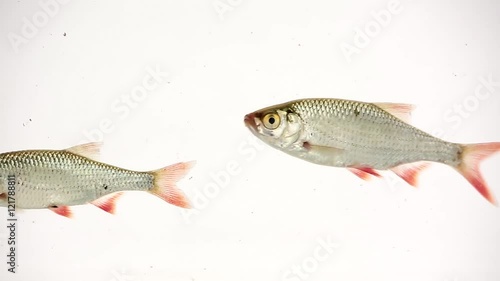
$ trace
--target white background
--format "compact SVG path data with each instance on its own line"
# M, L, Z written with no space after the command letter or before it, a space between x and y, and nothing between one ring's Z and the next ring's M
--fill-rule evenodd
M66 219L47 210L18 211L17 252L17 274L7 272L6 208L0 209L0 280L85 280L108 281L153 280L404 280L435 281L500 280L500 209L489 204L453 169L436 163L422 174L419 189L412 188L386 171L383 178L365 182L342 169L314 165L274 150L258 141L243 124L244 114L274 104L305 97L331 97L367 101L415 103L414 126L452 141L464 143L500 141L500 84L485 91L481 79L500 81L500 5L495 1L368 1L76 1L46 6L43 1L3 1L0 10L0 148L2 152L38 148L61 149L102 137L104 141L101 161L134 170L152 170L180 161L197 160L197 165L180 184L196 207L188 213L146 193L127 193L118 203L114 217L90 205L74 207L75 219ZM499 154L483 162L482 171L493 192L500 197ZM156 88L140 98L132 96L149 76L147 68L170 74L160 76ZM324 251L321 240L335 243L335 250ZM367 27L370 33L364 43L359 38ZM341 48L348 45L357 52L348 55ZM380 25L375 18L392 13ZM476 87L483 87L481 99L475 96ZM132 98L133 105L127 105L121 99ZM102 122L107 123L105 133L99 130ZM388 5L398 6L396 13L389 10ZM321 249L321 261L313 254ZM228 164L236 171L228 175Z

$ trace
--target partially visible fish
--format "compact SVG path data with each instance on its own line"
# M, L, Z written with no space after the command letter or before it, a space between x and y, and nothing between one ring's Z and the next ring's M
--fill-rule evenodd
M484 198L496 206L496 201L486 184L479 170L479 165L483 159L500 150L500 142L473 144L461 144L448 142L432 136L408 124L409 117L413 107L407 104L385 103L368 103L348 100L319 98L298 100L265 108L246 115L243 121L253 134L269 145L288 154L316 164L347 168L356 175L364 179L374 176L381 177L377 170L391 170L411 185L416 186L418 173L428 165L427 161L443 163L454 168L466 178Z
M146 191L157 196L171 204L184 208L189 208L190 204L182 191L176 187L176 182L183 178L195 162L178 163L158 170L146 172L139 172L123 169L96 161L100 148L100 143L89 143L62 150L31 150L11 152L0 154L0 206L7 206L9 201L14 202L16 207L22 209L33 209L48 208L61 216L72 217L71 206L90 203L109 213L115 213L115 202L124 191Z

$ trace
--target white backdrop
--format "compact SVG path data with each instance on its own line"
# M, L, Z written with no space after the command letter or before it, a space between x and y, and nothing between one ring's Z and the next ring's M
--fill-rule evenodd
M436 163L422 174L419 189L412 188L387 171L382 179L364 182L343 169L317 166L276 151L257 140L243 125L243 115L259 108L303 97L333 97L367 101L415 103L414 126L449 140L462 143L500 141L498 121L500 117L500 5L495 1L258 1L236 0L181 1L39 1L2 1L0 12L0 104L1 152L38 148L61 149L93 140L104 140L101 161L130 169L153 170L179 161L196 160L198 164L179 186L186 192L196 208L187 212L146 193L127 193L117 204L117 215L110 215L90 205L74 207L74 219L63 218L47 210L17 211L16 274L8 273L7 256L7 209L0 208L0 256L0 280L93 280L97 281L168 280L278 280L283 281L316 280L496 281L500 279L500 209L489 204L454 169ZM493 192L500 198L500 154L485 160L482 171Z

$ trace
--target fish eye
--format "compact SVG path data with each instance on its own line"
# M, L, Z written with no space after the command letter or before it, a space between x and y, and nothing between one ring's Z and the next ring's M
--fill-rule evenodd
M280 117L278 114L274 113L269 113L265 115L263 119L263 125L268 129L275 129L279 127L280 123Z

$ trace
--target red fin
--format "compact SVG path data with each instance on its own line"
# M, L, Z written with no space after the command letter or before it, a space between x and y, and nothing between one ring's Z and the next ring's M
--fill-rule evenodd
M496 152L500 150L500 143L488 143L474 144L464 145L463 148L461 162L456 168L475 188L484 198L494 205L497 205L497 202L481 175L479 168L480 163L486 158Z
M53 207L49 207L49 211L50 210L57 214L68 218L72 218L73 215L71 209L67 206L51 206Z
M154 176L154 186L150 192L155 195L161 198L171 204L184 208L190 208L190 204L183 192L176 187L176 183L185 176L194 165L196 163L193 161L189 162L183 162L174 164L158 170L152 172Z
M418 182L418 176L421 171L426 168L431 164L427 162L413 162L415 163L410 163L397 166L390 169L392 171L408 183L413 186L416 187Z
M124 193L120 192L115 192L117 193L110 194L97 199L90 203L97 207L111 214L115 214L115 212L116 200Z
M377 177L381 177L381 175L376 171L372 168L366 167L348 167L347 169L354 174L360 178L364 180L368 180L373 176Z
M394 103L373 103L377 106L398 118L407 123L411 123L411 112L414 110L415 106L410 104Z
M92 143L88 143L79 145L66 149L66 151L97 161L98 160L100 155L100 151L102 144L101 142L90 142Z

